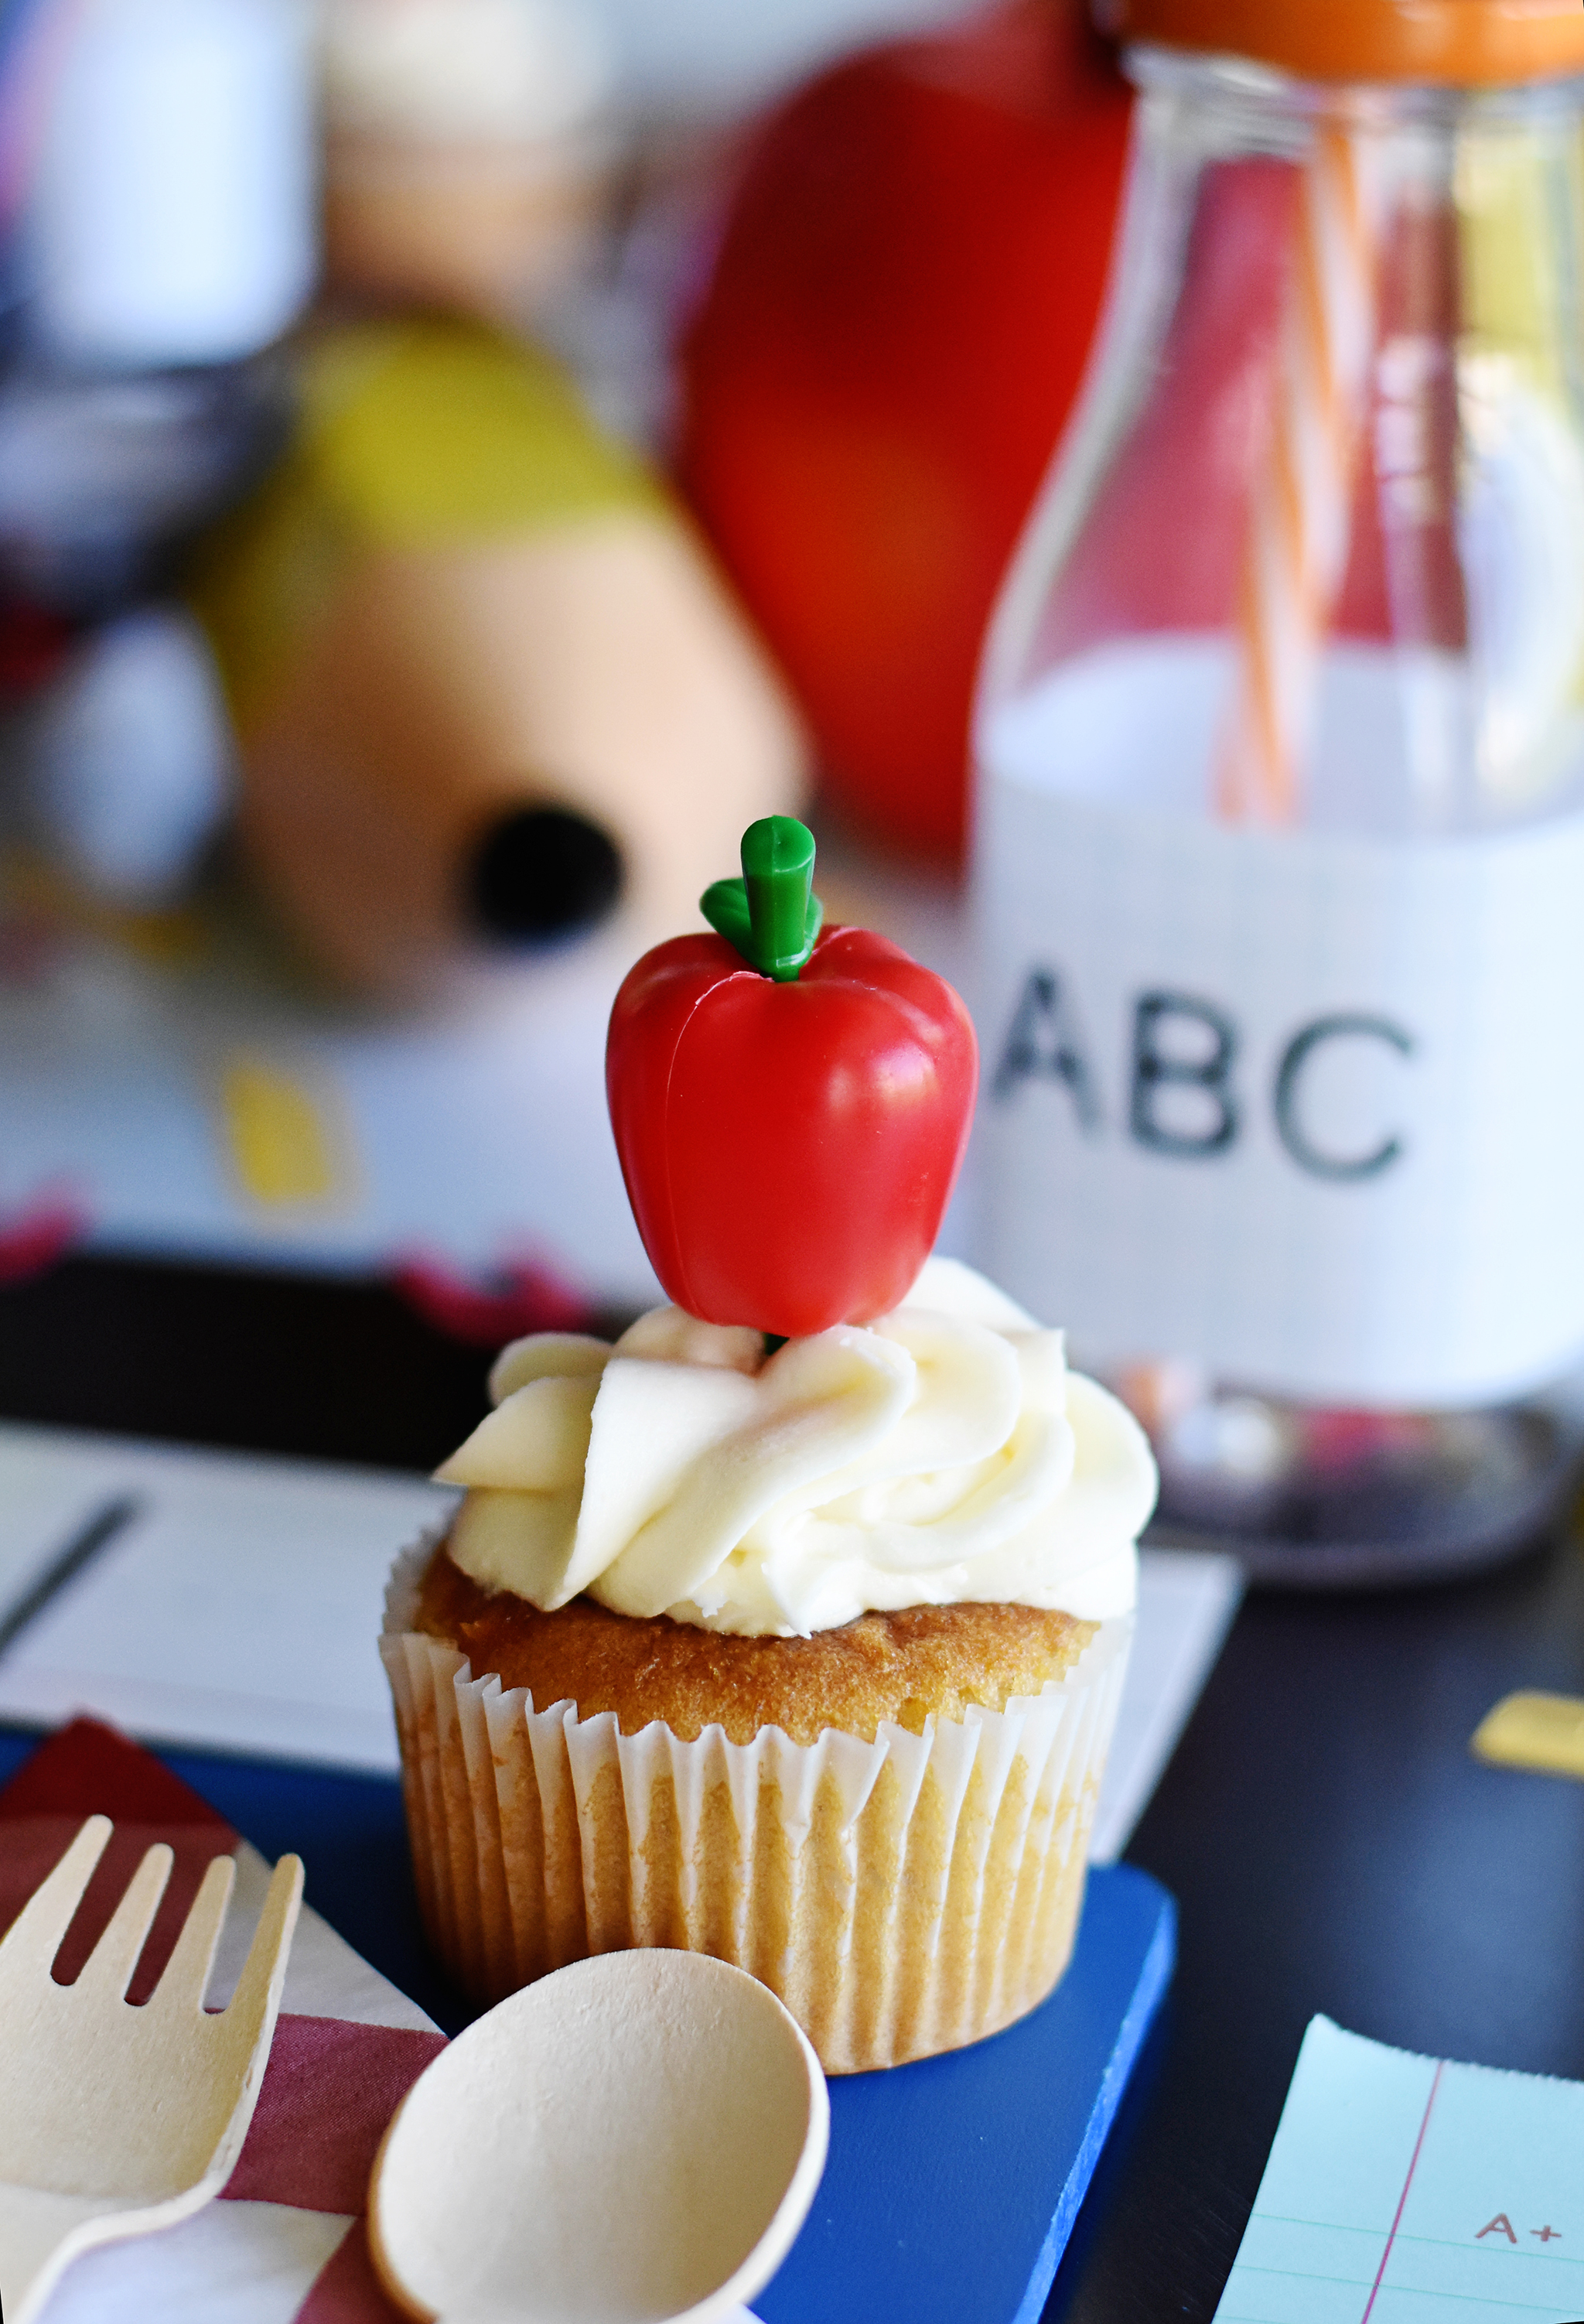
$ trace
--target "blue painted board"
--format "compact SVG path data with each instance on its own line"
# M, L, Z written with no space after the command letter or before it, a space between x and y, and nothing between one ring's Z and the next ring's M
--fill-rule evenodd
M832 2078L830 2161L810 2216L780 2272L751 2304L765 2324L1035 2324L1146 2033L1169 1981L1174 1958L1175 1907L1168 1893L1145 1873L1126 1865L1091 1870L1074 1957L1062 1982L1044 2006L1009 2029L970 2048L883 2072Z
M1091 1870L1073 1960L1054 1995L1020 2024L972 2048L881 2073L833 2078L830 2161L807 2222L782 2268L752 2304L766 2324L1036 2324L1109 2127L1174 1963L1175 1909L1165 1889L1134 1867ZM424 1947L412 1894L400 1787L395 1781L169 1748L157 1755L271 1858L295 1848L304 1856L309 1900L367 1959L453 2033L477 2013L446 1981ZM0 1731L0 1783L38 1746L38 1735Z

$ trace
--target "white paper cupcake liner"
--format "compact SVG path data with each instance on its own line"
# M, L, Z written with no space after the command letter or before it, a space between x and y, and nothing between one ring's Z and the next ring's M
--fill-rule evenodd
M777 1992L806 2029L828 2072L860 2070L960 2046L1009 2024L1044 1998L1067 1963L1081 1904L1088 1837L1125 1671L1133 1618L1106 1620L1073 1670L1035 1696L915 1733L883 1723L873 1744L833 1729L804 1747L772 1727L741 1746L714 1726L686 1742L660 1722L625 1737L612 1712L581 1719L570 1701L538 1709L527 1689L503 1690L497 1674L474 1678L462 1653L411 1628L419 1585L439 1536L402 1553L391 1579L381 1651L395 1697L407 1811L421 1908L435 1947L470 1993L493 2001L549 1969L594 1952L654 1944L702 1950L745 1968Z

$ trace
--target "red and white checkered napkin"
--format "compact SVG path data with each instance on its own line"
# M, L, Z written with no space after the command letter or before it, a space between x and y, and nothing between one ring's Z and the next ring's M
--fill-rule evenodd
M399 2313L379 2290L367 2254L364 2214L369 2173L380 2138L400 2099L445 2042L431 2022L305 1905L298 1927L271 2058L245 2147L223 2196L194 2218L156 2235L85 2255L68 2272L45 2310L44 2324L391 2324ZM270 1873L264 1859L158 1760L104 1726L85 1719L51 1737L0 1794L0 1928L7 1927L88 1813L111 1814L116 1831L63 1945L57 1973L69 1978L81 1965L142 1854L153 1840L169 1841L177 1861L130 1994L135 2001L153 1988L210 1858L229 1850L238 1861L235 1897L209 1996L211 2006L229 1997Z

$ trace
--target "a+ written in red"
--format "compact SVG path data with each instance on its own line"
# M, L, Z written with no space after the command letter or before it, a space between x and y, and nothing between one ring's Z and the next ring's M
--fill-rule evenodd
M1475 2239L1479 2240L1494 2233L1504 2236L1510 2245L1517 2245L1519 2238L1506 2213L1498 2213L1479 2230ZM1528 2234L1546 2244L1554 2239L1562 2239L1561 2233L1548 2224L1540 2227L1530 2229Z

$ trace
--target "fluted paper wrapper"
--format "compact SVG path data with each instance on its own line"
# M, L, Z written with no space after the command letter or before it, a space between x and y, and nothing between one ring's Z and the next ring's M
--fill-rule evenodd
M611 1712L582 1719L569 1701L537 1709L528 1690L504 1690L497 1675L474 1676L459 1651L410 1627L436 1536L402 1554L391 1579L382 1652L395 1699L408 1821L422 1912L433 1945L470 1994L492 2003L547 1971L586 1955L642 1945L696 1950L739 1965L772 1987L805 2028L828 2072L864 2070L963 2045L1012 2023L1050 1992L1071 1954L1082 1894L1088 1836L1124 1676L1132 1617L1107 1620L1073 1669L1040 1693L916 1734L885 1723L872 1744L833 1729L802 1747L774 1728L739 1746L715 1726L686 1742L660 1722L626 1737Z

